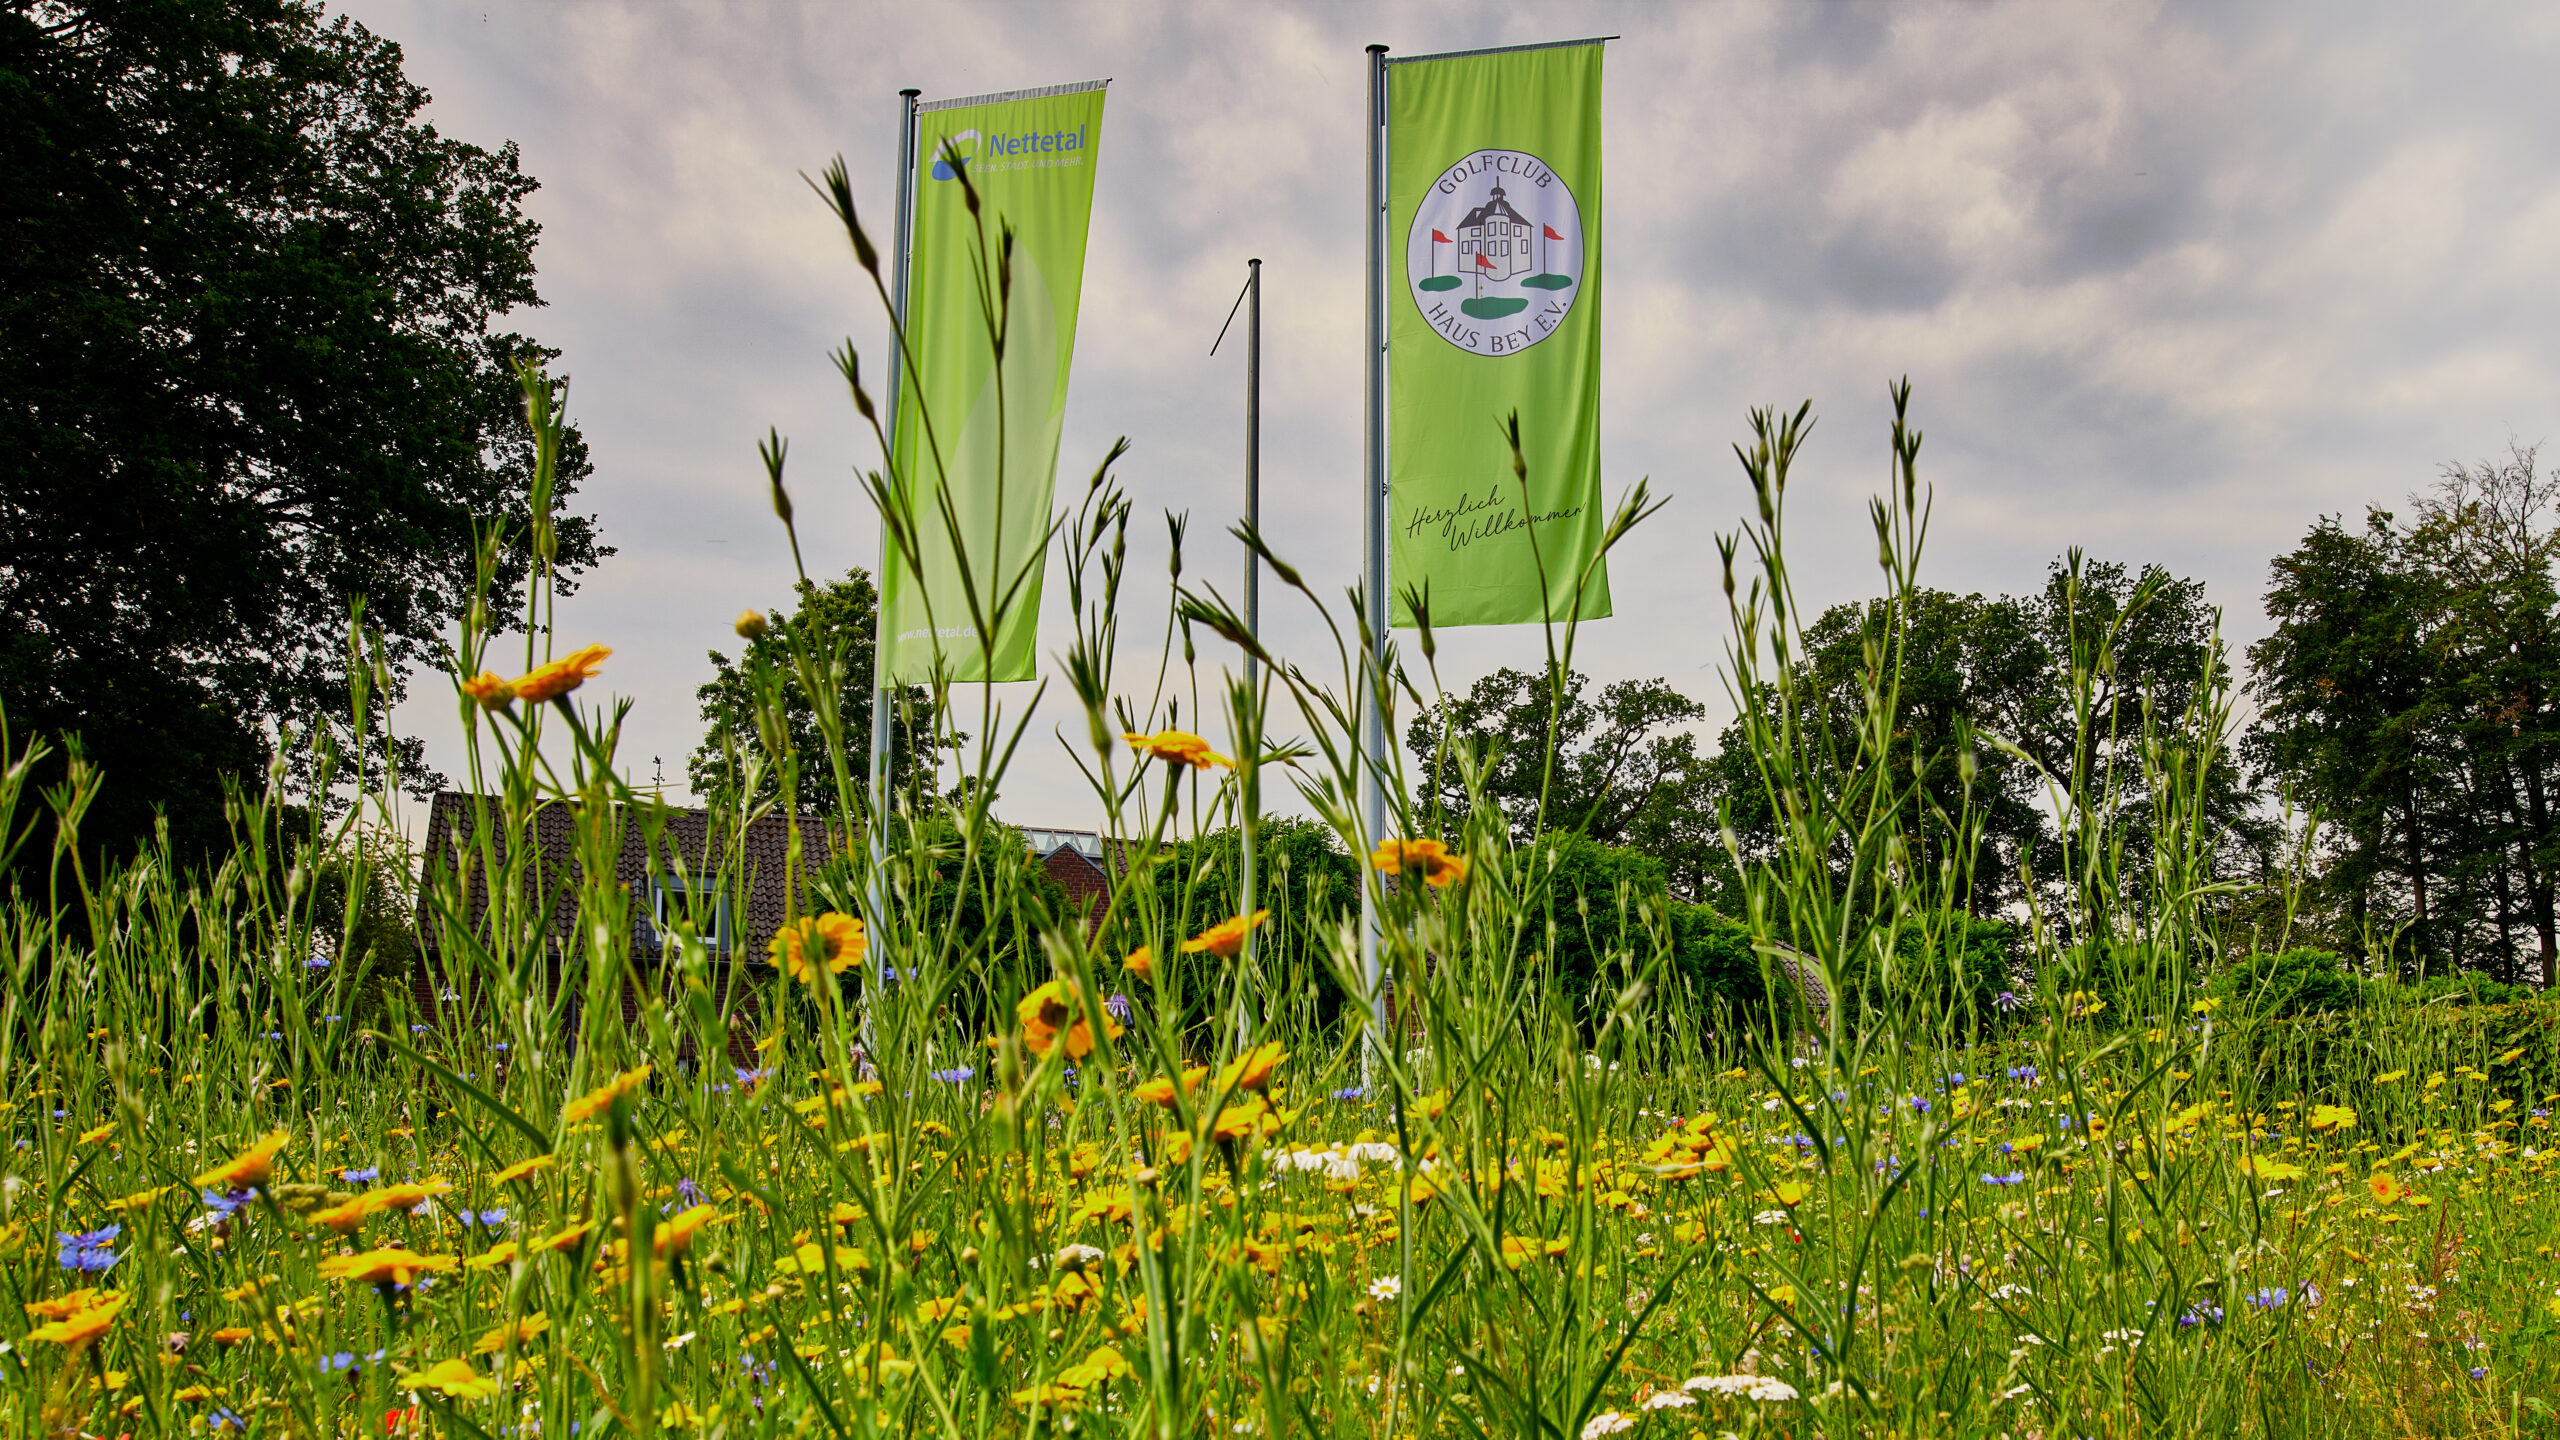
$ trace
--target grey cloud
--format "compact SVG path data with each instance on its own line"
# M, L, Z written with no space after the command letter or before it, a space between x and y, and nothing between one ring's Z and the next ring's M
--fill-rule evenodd
M1800 481L1793 534L1807 600L1849 599L1874 584L1863 500L1883 479L1884 382L1912 375L1938 500L1932 579L1963 590L2027 588L2069 544L2201 575L2247 639L2266 565L2320 513L2399 499L2447 460L2547 434L2560 388L2560 94L2548 85L2560 22L2505 6L1800 5L1099 6L569 3L456 9L422 0L362 0L353 13L403 42L449 133L521 141L542 192L544 311L522 324L564 350L600 473L589 498L621 552L563 609L571 635L614 643L613 687L638 698L628 753L680 763L697 731L690 691L737 608L784 599L789 556L765 508L752 445L770 423L788 433L811 568L869 565L876 541L847 472L874 459L823 356L842 337L878 357L886 338L842 239L797 175L844 151L877 227L887 227L893 94L904 83L942 95L1114 76L1059 492L1065 502L1114 434L1138 443L1125 475L1140 508L1193 511L1192 574L1233 576L1238 369L1204 353L1251 254L1269 262L1265 521L1331 594L1357 567L1361 45L1377 38L1404 52L1621 32L1608 57L1604 461L1610 491L1644 473L1675 502L1614 563L1619 620L1587 629L1582 659L1605 676L1666 674L1712 703L1724 628L1711 540L1747 503L1728 449L1750 404L1814 398L1825 419ZM1065 755L1043 740L1007 790L1017 818L1067 825L1090 816ZM1444 635L1443 668L1455 684L1535 652L1524 631ZM1268 621L1281 648L1314 657L1324 632L1277 599ZM451 767L447 702L429 696L403 712ZM1146 561L1139 607L1162 605L1161 563Z

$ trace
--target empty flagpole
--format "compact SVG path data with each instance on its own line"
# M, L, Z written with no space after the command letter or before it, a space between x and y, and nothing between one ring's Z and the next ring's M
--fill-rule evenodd
M1250 259L1248 280L1210 352L1214 356L1239 308L1247 314L1244 478L1246 530L1259 541L1259 393L1261 260ZM1258 765L1249 757L1240 773L1240 835L1239 914L1249 918L1255 911L1257 894ZM1249 699L1244 730L1234 738L1241 755L1259 757L1260 680L1258 658L1249 650L1244 659ZM1244 594L1248 633L1258 640L1258 554L1247 545ZM1236 1042L1240 1048L1247 1039L1249 1019L1241 984L1236 1009ZM1250 978L1256 946L1254 928L1248 925L1243 943L1243 973Z
M889 818L888 782L890 735L889 633L885 587L889 549L889 517L884 513L875 579L875 668L872 693L869 777L873 824L867 826L871 868L869 924L886 925L885 861ZM919 89L909 88L899 92L899 157L892 256L891 297L894 327L903 327L907 309ZM903 350L894 331L886 392L888 452L884 457L893 496L898 491L894 451L903 369ZM885 968L888 948L878 948ZM884 984L885 969L872 978Z
M1387 556L1383 506L1387 481L1385 460L1386 352L1383 276L1384 266L1387 46L1368 45L1367 141L1365 438L1362 499L1364 534L1363 595L1371 653L1360 682L1370 688L1364 700L1366 717L1361 774L1364 831L1361 864L1385 835L1385 799L1382 788L1386 741L1379 699L1387 614ZM1364 1084L1374 1082L1374 1047L1384 1043L1387 1014L1382 980L1381 925L1374 882L1361 885L1363 975L1372 1003L1371 1042L1364 1066Z

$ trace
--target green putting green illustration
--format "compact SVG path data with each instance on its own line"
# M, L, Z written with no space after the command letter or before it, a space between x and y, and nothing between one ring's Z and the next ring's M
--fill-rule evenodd
M1459 307L1462 313L1477 319L1496 319L1517 313L1527 308L1529 302L1525 299L1496 296L1482 296L1461 301Z

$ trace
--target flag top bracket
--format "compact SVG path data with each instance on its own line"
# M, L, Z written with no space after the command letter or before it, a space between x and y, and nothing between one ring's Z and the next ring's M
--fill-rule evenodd
M1624 37L1616 34L1565 41L1536 43L1407 56L1388 56L1382 62L1390 66L1404 64L1501 54L1594 45Z
M920 113L984 104L1056 97L1102 89L1112 82L1109 78L1099 80L924 102L917 107Z

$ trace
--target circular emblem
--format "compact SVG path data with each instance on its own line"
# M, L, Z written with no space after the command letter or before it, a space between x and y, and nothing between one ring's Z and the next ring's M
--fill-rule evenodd
M1446 341L1473 354L1496 357L1520 353L1556 332L1577 301L1583 269L1583 233L1578 204L1566 183L1533 154L1488 148L1468 153L1437 176L1416 212L1409 235L1406 260L1409 291L1421 315Z

